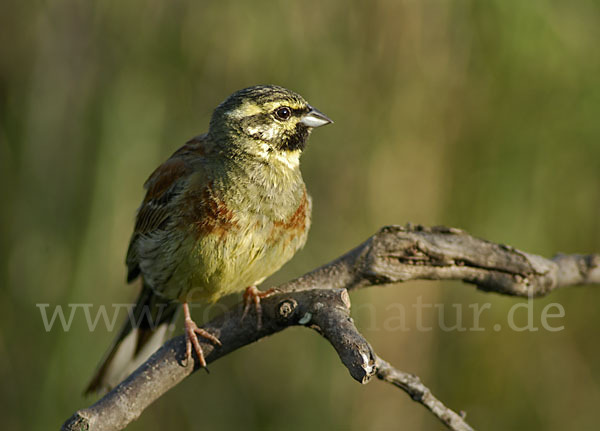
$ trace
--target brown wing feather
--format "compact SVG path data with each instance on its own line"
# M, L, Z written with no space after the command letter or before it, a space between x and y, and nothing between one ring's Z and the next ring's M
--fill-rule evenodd
M210 149L204 134L189 141L179 149L166 161L155 170L145 182L144 187L147 191L144 199L138 211L134 231L130 240L126 261L128 268L127 282L131 282L140 274L140 270L136 244L140 237L164 229L169 220L171 212L171 204L174 198L181 192L186 179L194 170L188 160L190 155L196 158L206 155Z

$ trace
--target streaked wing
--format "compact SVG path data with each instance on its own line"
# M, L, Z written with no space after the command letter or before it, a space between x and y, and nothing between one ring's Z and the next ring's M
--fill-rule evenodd
M174 211L174 205L176 198L183 190L190 175L193 171L193 165L191 159L197 160L203 156L206 151L206 142L203 135L190 141L178 150L152 173L144 185L147 193L138 211L134 230L130 242L126 259L128 270L127 282L131 282L139 276L141 272L137 245L141 238L155 235L165 230Z

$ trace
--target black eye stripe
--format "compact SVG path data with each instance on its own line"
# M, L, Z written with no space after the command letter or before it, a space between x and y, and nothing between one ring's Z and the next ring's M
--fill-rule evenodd
M244 127L247 127L270 123L273 119L274 115L276 117L274 110L267 113L260 113L247 116L239 120L244 124ZM294 108L288 107L291 111L291 116L297 117L301 117L309 112L309 108Z
M296 108L291 110L294 116L300 116L305 114L309 111L308 108Z
M299 117L309 112L309 109L307 108L293 108L286 106L284 107L279 108L274 112L278 112L276 111L283 108L287 108L291 113L290 117L291 116Z

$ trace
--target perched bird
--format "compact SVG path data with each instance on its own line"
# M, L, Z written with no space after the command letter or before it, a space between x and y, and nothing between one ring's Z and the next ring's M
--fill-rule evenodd
M311 200L307 193L299 167L299 159L312 129L332 122L329 118L308 104L300 95L279 86L259 85L235 92L214 110L207 133L191 139L153 172L145 183L146 194L138 211L127 255L128 283L141 277L142 289L136 305L85 392L112 387L159 347L182 306L184 314L187 359L193 346L201 366L206 365L197 335L216 343L221 343L215 336L197 327L190 315L188 303L192 301L213 302L225 295L245 290L246 313L251 303L255 304L260 326L260 298L265 295L255 287L286 263L305 244L311 220Z

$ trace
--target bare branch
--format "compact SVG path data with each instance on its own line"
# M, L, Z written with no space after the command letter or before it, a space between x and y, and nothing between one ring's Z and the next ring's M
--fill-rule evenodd
M346 290L418 279L442 280L459 280L476 285L479 289L514 296L542 296L559 287L600 282L600 255L560 255L551 260L476 238L458 229L442 227L427 228L408 226L386 226L365 242L336 260L278 288L275 294L263 300L263 326L258 330L252 318L241 322L242 306L236 307L202 327L219 337L224 346L217 348L204 342L202 346L208 364L245 345L294 325L304 325L312 328L328 339L355 380L365 384L376 372L378 377L404 389L411 397L425 406L452 430L471 430L462 417L446 407L414 376L397 370L378 358L368 343L357 330L349 315L350 304ZM182 363L185 352L185 338L181 335L169 341L124 381L92 406L77 412L63 425L62 430L119 430L137 418L152 402L196 370L195 365Z
M218 336L223 344L218 348L206 341L200 342L208 364L241 347L293 325L304 325L315 330L330 341L353 378L361 383L366 383L375 373L375 354L368 343L357 330L349 315L350 303L347 291L343 289L312 289L303 291L279 293L265 298L261 303L263 311L263 324L260 330L256 329L255 319L246 319L244 324L240 324L243 310L241 305L209 322L203 328ZM139 416L146 407L168 390L198 369L197 364L184 364L185 352L185 339L183 335L171 339L126 379L91 407L79 411L63 425L63 430L87 429L97 431L121 429Z
M393 367L388 363L380 358L377 358L377 377L382 380L390 383L404 390L413 400L422 404L450 429L457 431L474 431L472 427L468 425L464 419L464 414L460 415L448 408L439 400L430 391L421 381L418 376L398 370Z
M540 297L560 287L600 283L600 254L584 255L558 255L551 260L521 251L513 247L476 238L459 229L440 226L430 228L409 225L405 226L387 226L359 246L334 261L282 286L281 289L297 289L333 287L343 287L349 289L404 282L412 280L457 280L476 285L479 289L512 296L529 297Z

